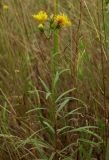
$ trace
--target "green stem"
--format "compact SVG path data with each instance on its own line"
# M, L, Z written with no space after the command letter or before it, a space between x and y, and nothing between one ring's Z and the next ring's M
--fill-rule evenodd
M52 70L53 76L52 76L54 80L54 78L55 74L57 70L57 66L56 63L58 59L59 45L59 35L58 37L59 34L57 29L55 30L54 31L54 36L53 34L54 42L54 43L52 55ZM54 0L54 14L55 16L58 12L58 0Z
M57 64L58 59L59 45L59 35L58 30L54 30L54 34L53 36L54 40L54 44L52 56L52 92L53 96L52 99L53 103L54 105L55 104L55 100L56 96L57 92L56 94L56 88L54 88L53 84L56 73L58 69ZM55 156L54 159L56 160L58 159L57 152L57 135L58 137L57 132L57 118L55 116L56 111L56 107L57 106L53 105L52 112L53 112L54 121L53 123L55 132L54 139ZM55 16L58 12L58 0L54 0L54 14Z
M58 0L54 0L54 14L57 14L58 12L58 7L59 9L58 5L58 3L59 5Z

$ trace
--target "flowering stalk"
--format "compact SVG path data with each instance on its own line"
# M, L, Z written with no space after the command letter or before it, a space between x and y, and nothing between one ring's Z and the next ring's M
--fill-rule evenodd
M53 37L54 39L54 46L52 56L52 92L53 98L52 96L53 105L54 103L55 104L56 92L56 88L54 88L54 84L53 86L55 76L57 71L57 66L56 64L58 59L59 45L59 34L57 28L56 30L55 28ZM58 159L57 150L57 140L58 136L57 131L57 119L55 115L56 111L56 106L54 105L53 106L52 110L53 120L54 118L53 122L54 120L53 125L55 126L53 126L55 131L54 138L54 143L55 155L54 159L56 160ZM54 16L56 16L58 12L58 0L54 0Z
M48 31L48 36L50 31L51 34L53 34L54 41L53 46L53 50L51 54L51 70L52 74L51 91L51 99L50 97L51 102L50 109L49 108L50 117L50 121L55 132L54 131L53 138L53 142L55 151L55 155L54 160L57 160L58 158L58 151L57 153L58 145L58 140L57 142L58 136L58 131L57 133L58 126L56 113L57 109L56 103L57 93L57 85L55 85L55 83L57 80L57 74L58 68L57 63L58 59L59 47L59 33L60 29L64 27L72 25L71 24L71 22L67 15L63 13L58 14L58 0L54 0L54 15L49 16L45 11L40 11L36 14L32 15L32 16L38 23L38 28L41 33L45 33L44 34L47 38L46 32L44 31Z

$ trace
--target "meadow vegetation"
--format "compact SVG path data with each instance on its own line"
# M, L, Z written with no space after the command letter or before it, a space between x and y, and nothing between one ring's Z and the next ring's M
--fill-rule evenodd
M0 160L109 160L109 76L109 11L109 0L0 0Z

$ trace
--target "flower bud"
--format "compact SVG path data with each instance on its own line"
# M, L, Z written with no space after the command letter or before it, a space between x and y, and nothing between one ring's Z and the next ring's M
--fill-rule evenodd
M43 24L39 24L38 27L38 29L42 32L44 32L44 25Z

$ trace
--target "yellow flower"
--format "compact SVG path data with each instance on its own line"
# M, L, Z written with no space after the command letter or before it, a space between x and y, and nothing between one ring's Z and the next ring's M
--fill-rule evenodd
M4 10L8 10L9 6L4 4L3 7Z
M58 27L66 26L70 26L71 25L71 21L69 19L67 15L63 14L58 14L60 15L56 15L54 18L54 21Z
M41 23L44 23L48 18L48 16L46 12L45 11L41 11L37 14L32 15L34 19L35 19Z

